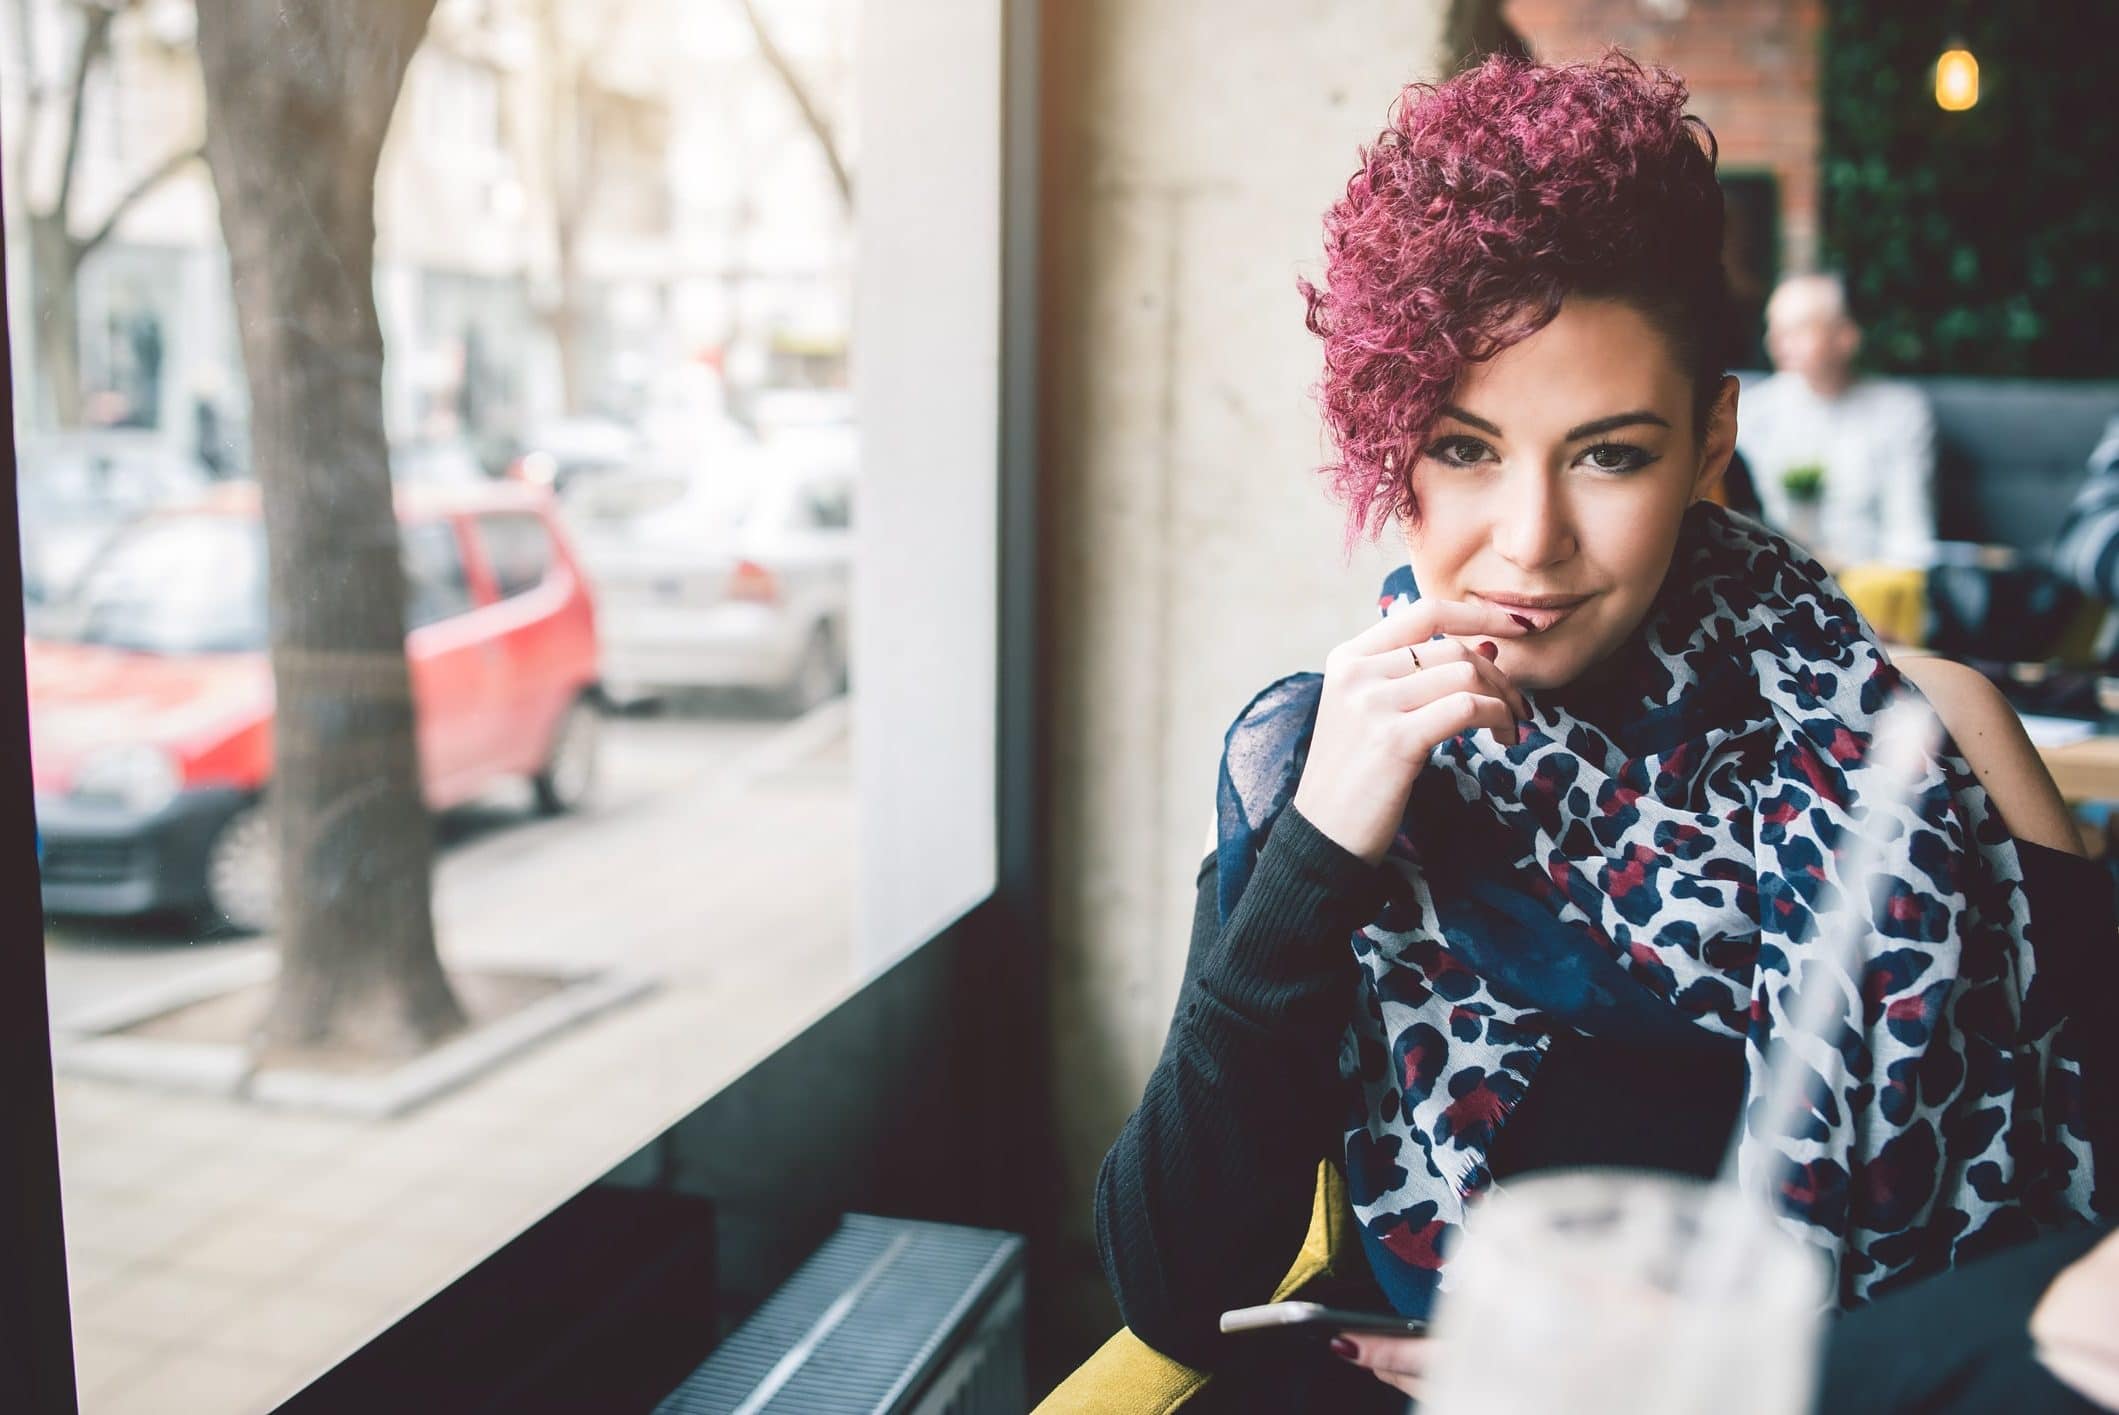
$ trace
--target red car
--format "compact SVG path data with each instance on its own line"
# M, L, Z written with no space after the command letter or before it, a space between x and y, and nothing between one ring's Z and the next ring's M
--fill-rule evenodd
M265 544L256 487L238 484L185 507L155 512L127 526L96 555L66 600L34 621L27 647L33 755L45 909L60 914L124 914L178 909L254 930L272 921L274 868L263 808L273 760L274 692L267 652ZM503 777L529 777L546 812L578 807L594 785L599 724L595 611L572 550L542 490L499 485L399 489L397 501L406 579L409 658L425 797L434 810L466 802Z

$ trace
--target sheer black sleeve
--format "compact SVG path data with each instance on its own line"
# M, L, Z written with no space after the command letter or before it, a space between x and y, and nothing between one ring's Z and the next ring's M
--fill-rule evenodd
M1209 855L1200 868L1191 942L1175 1015L1144 1095L1102 1164L1095 1189L1099 1257L1129 1329L1151 1346L1191 1366L1211 1370L1217 1363L1221 1310L1266 1301L1300 1250L1307 1229L1319 1160L1337 1150L1341 1138L1338 1053L1354 996L1357 968L1347 937L1381 907L1385 874L1318 831L1290 805L1279 816L1227 927L1217 926L1215 862Z

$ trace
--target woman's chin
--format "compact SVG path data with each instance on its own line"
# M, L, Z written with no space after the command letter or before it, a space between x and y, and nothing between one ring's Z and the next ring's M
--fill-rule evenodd
M1528 692L1551 691L1564 687L1580 674L1579 655L1562 645L1518 642L1504 645L1495 663L1518 688Z

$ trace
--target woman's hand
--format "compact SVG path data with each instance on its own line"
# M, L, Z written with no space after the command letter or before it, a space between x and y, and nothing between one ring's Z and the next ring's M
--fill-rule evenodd
M1511 744L1518 739L1517 723L1529 715L1521 694L1492 661L1497 651L1491 642L1466 642L1462 636L1520 637L1528 627L1499 608L1483 603L1422 600L1394 610L1361 634L1335 647L1326 658L1322 695L1307 760L1293 802L1306 820L1343 848L1373 864L1381 860L1400 826L1413 783L1436 745L1466 731L1484 727Z
M1333 1341L1332 1350L1343 1359L1367 1369L1381 1381L1416 1399L1423 1397L1422 1383L1433 1357L1434 1343L1433 1338L1343 1334Z
M2119 1408L2119 1333L2113 1332L2112 1313L2119 1308L2119 1231L2113 1232L2056 1277L2035 1308L2028 1324L2037 1358L2062 1382L2105 1408Z

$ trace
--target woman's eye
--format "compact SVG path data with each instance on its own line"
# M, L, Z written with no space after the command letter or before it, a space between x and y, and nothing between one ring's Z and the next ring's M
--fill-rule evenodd
M1608 443L1594 446L1586 450L1582 459L1597 470L1618 473L1636 471L1652 462L1654 457L1643 449L1625 444Z
M1482 443L1468 437L1449 437L1438 441L1429 448L1428 455L1448 465L1461 467L1474 465L1488 459L1489 449Z

